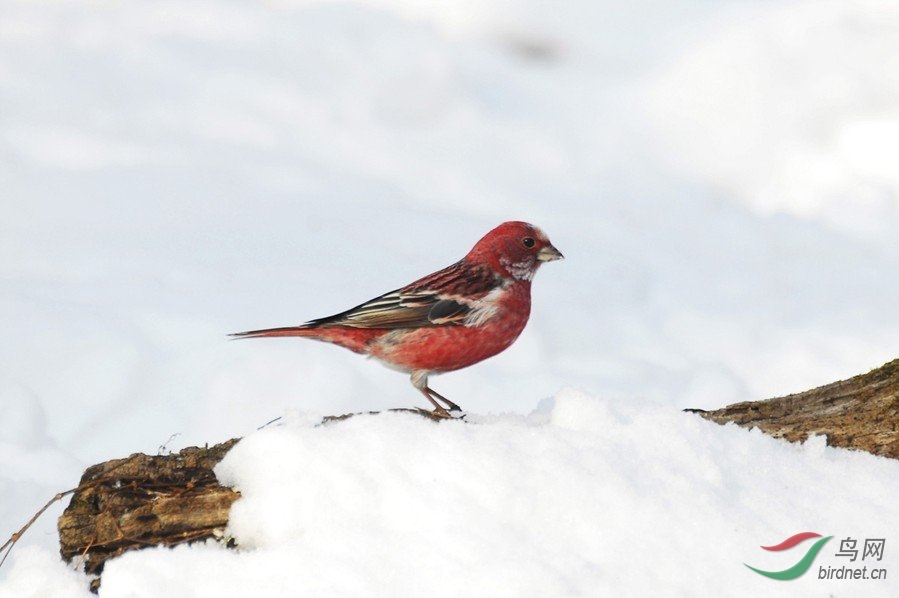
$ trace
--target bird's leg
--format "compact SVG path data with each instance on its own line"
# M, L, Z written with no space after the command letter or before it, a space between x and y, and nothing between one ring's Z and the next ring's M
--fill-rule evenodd
M419 370L412 373L410 379L412 383L431 403L434 407L434 413L442 417L452 417L446 408L437 402L438 399L444 403L451 411L461 411L461 408L456 404L450 401L432 389L427 386L427 376L428 372Z
M440 400L448 406L450 411L462 411L462 409L456 404L435 391L429 387L426 386L424 390L429 393L435 398Z
M428 391L424 389L420 389L423 395L431 402L434 407L433 413L439 417L448 418L452 417L448 411L442 406L430 395Z

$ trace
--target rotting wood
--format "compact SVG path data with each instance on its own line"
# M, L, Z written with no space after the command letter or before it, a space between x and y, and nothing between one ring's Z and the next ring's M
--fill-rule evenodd
M111 460L88 468L84 473L79 486L58 522L61 555L65 560L82 559L85 573L100 574L106 560L131 549L157 545L171 546L219 536L227 524L231 505L240 495L232 489L220 485L213 472L215 466L239 439L234 439L208 448L189 447L173 454L152 456L138 453L124 459Z

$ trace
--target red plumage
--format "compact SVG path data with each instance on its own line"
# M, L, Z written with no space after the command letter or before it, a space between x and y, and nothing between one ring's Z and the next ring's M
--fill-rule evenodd
M530 224L514 221L503 223L485 235L464 258L450 266L343 312L296 326L251 331L233 334L240 338L298 336L329 342L378 359L393 368L409 373L414 386L422 392L434 406L436 415L449 416L439 400L452 410L459 410L458 406L429 388L427 383L429 375L461 369L497 354L512 344L522 331L529 317L531 280L541 263L563 258L542 231Z

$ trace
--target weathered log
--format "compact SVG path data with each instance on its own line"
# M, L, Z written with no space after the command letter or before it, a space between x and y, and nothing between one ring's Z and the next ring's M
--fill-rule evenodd
M212 470L238 439L233 439L209 448L189 447L175 454L151 456L140 454L95 465L86 470L58 524L62 557L68 560L81 557L86 573L99 574L106 560L131 549L157 545L171 546L182 543L220 537L228 522L230 507L240 494L219 484ZM899 359L868 373L801 393L762 401L743 402L712 411L687 409L720 424L732 422L745 427L757 427L766 433L792 441L802 441L812 434L824 434L829 445L865 450L878 455L899 458ZM404 410L440 421L433 413L422 410ZM324 418L324 423L336 423L354 414Z
M828 445L863 450L878 455L899 459L899 358L865 374L796 394L760 401L738 403L711 411L686 409L719 424L731 422L744 427L758 428L766 433L792 442L803 441L813 434L826 435Z
M89 467L84 473L78 488L58 522L61 555L65 559L82 558L85 572L98 575L108 559L131 549L157 545L169 546L219 536L227 524L231 505L239 497L238 493L219 484L212 470L238 439L231 440L208 448L189 447L175 454L151 456L138 453L124 459L117 459Z

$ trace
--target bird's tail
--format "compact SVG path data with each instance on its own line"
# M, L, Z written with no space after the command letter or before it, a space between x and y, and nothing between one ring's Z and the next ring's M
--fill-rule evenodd
M318 336L319 331L306 325L298 325L300 326L283 327L255 330L228 334L228 336L235 338L251 338L272 337L295 336Z
M333 343L359 353L368 353L370 343L385 331L377 329L356 329L344 327L335 327L319 326L315 321L297 326L263 329L229 334L234 339L247 338L280 337L304 337L316 340Z

